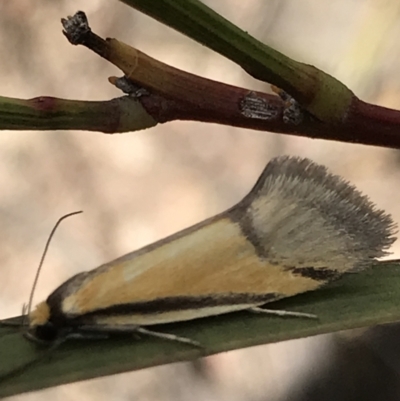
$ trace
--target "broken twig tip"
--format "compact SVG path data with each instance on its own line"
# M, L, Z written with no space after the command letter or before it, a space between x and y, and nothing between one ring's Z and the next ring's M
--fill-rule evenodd
M87 35L91 30L88 23L88 20L85 13L81 11L77 11L73 16L69 16L66 18L62 18L61 22L64 28L63 33L69 41L72 44L76 45L83 44Z

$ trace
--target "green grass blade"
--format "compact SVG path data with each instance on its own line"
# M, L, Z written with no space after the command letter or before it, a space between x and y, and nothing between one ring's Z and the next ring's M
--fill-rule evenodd
M321 334L343 330L393 322L400 319L400 261L382 262L369 271L348 275L339 281L319 290L271 304L271 308L312 313L319 316L319 320L295 318L284 318L238 313L178 324L159 326L158 330L176 334L202 342L205 348L204 352L182 344L150 338L136 339L129 336L117 339L90 341L71 341L62 345L49 356L24 371L20 375L0 381L0 396L7 396L97 377L180 361L190 360L203 356L240 348ZM42 354L43 348L24 339L19 328L0 326L0 376Z

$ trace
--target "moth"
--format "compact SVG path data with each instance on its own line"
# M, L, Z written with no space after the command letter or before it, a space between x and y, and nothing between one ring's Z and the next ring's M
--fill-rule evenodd
M389 215L375 207L373 203L350 184L338 176L330 174L324 166L318 165L307 159L283 156L271 160L250 192L244 199L230 209L184 230L90 271L77 274L61 285L33 310L29 312L27 337L34 341L52 343L74 337L106 336L116 332L137 332L196 345L195 341L151 330L153 325L191 320L245 310L258 313L273 313L281 315L307 316L307 314L263 309L265 305L277 300L316 289L348 272L360 271L370 265L374 259L384 256L394 240L394 223Z

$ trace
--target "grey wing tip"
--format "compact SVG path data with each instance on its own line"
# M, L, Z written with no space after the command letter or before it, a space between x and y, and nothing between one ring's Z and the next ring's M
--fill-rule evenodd
M317 216L325 222L323 226L334 228L336 238L341 237L347 245L345 251L353 258L355 267L370 264L372 260L387 255L390 247L396 240L397 226L390 215L377 208L373 202L342 177L330 173L326 167L315 163L308 158L281 156L275 158L270 161L256 184L245 201L250 209L253 207L255 200L265 199L266 203L275 197L277 206L270 211L270 216L281 213L284 219L283 207L289 210L293 218L302 221L301 214L307 213L309 217L308 222L309 229L313 230L313 218ZM326 244L335 247L334 242ZM326 237L334 239L332 235ZM307 237L312 237L311 232ZM324 236L323 230L320 236Z

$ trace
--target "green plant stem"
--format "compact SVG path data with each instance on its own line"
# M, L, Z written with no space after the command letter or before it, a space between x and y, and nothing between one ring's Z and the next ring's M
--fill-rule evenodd
M144 110L140 103L129 97L118 98L107 101L89 101L69 100L43 96L28 100L0 97L0 129L17 130L71 130L75 129L110 133L132 131L154 126L158 123Z
M298 62L262 43L245 32L215 12L198 0L158 0L154 1L142 0L120 0L134 8L173 28L235 62L255 78L275 85L284 90L296 99L309 112L322 121L332 123L341 123L350 105L354 95L347 87L331 76L310 65Z

